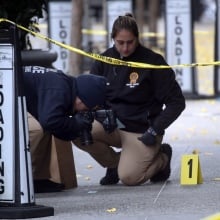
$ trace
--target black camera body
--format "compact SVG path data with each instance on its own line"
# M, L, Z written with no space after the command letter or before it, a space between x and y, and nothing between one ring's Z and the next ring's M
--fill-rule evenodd
M116 116L113 110L109 109L99 109L101 110L91 111L86 111L80 112L81 116L87 121L92 124L94 120L96 120L100 122L103 126L106 132L111 133L117 126ZM90 130L84 129L83 131L82 129L80 136L81 144L84 145L89 145L93 144L93 139Z

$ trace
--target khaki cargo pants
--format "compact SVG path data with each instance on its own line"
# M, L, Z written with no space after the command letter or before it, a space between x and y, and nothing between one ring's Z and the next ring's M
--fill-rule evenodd
M66 189L72 188L77 186L76 172L75 167L72 148L72 143L69 141L64 141L54 137L48 133L44 132L40 124L32 115L28 113L28 124L29 130L30 148L32 164L32 171L34 180L41 179L50 179L55 182L64 183Z
M74 140L74 144L81 149L89 153L98 163L104 167L113 168L118 167L118 172L120 180L126 185L138 185L144 183L161 170L163 170L167 164L168 160L167 156L159 151L161 142L162 142L162 137L158 137L156 146L149 147L145 145L140 141L137 138L143 134L128 132L117 129L113 132L109 134L105 132L102 126L99 122L95 121L93 124L92 134L94 143L88 146L82 146L79 139ZM121 149L121 154L116 153L113 147Z

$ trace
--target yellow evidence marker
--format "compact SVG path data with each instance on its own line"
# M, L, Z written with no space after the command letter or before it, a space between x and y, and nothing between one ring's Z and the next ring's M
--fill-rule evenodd
M183 185L193 185L200 184L204 181L203 180L200 163L198 154L192 154L188 155L183 155L181 161L181 169L180 184Z
M220 220L220 213L217 213L215 214L202 219L203 220Z

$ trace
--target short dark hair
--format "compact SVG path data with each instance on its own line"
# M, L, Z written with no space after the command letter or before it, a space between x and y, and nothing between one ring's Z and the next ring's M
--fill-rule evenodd
M117 33L123 29L125 29L133 33L137 38L139 37L139 33L138 28L136 21L131 13L127 13L123 16L118 16L118 17L114 22L112 28L111 38L114 39L116 37Z

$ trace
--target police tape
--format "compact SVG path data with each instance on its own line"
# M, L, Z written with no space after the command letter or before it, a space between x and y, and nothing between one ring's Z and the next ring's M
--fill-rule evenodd
M108 32L105 30L96 30L86 29L82 29L82 33L84 34L91 35L108 35ZM145 32L139 35L142 37L151 37L164 38L164 34L162 33L149 32Z
M99 35L104 36L102 35L106 36L108 34L107 30L96 30L86 29L82 29L82 33L88 35ZM165 36L165 34L163 33L148 32L144 32L139 35L144 38L144 37L148 38L147 37L151 38L149 37L164 38ZM194 33L198 35L209 35L210 33L210 31L195 31Z
M220 61L216 61L205 63L193 63L189 64L167 65L156 65L144 63L139 62L125 61L110 57L107 57L99 54L93 53L84 52L84 51L71 46L52 39L46 36L39 33L37 33L16 23L5 18L0 18L0 23L2 22L6 22L11 24L17 27L18 28L23 30L31 34L36 37L38 37L58 46L59 46L68 50L79 54L96 60L110 64L117 65L139 68L160 69L181 68L191 67L206 66L215 66L220 65Z

